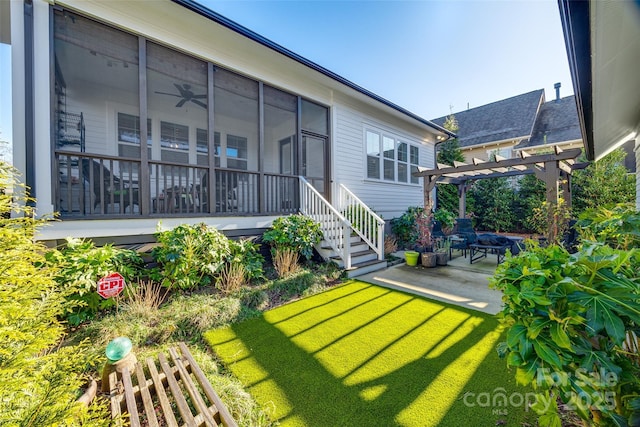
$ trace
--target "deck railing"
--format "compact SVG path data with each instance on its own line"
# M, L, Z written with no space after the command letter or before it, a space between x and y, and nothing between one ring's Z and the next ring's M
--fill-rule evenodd
M299 177L300 181L300 212L319 223L324 236L324 240L343 261L345 270L351 268L350 242L351 226L348 220L337 210L309 183L303 177Z
M365 242L376 252L379 260L384 260L384 220L374 212L354 194L342 184L338 185L337 206L338 209L350 222L353 229L360 237Z
M140 182L142 162L138 159L57 150L55 154L54 204L63 219L81 219L99 217L121 218L128 217L141 217L145 212L142 201L147 200L146 216L150 217L215 215L219 216L242 215L279 215L297 212L300 204L299 180L297 176L222 168L215 168L211 180L208 167L171 162L151 160L147 162L149 179L146 186Z

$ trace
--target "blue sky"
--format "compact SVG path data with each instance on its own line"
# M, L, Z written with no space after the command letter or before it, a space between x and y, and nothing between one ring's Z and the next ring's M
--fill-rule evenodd
M443 1L271 1L231 1L197 0L202 4L217 12L375 93L427 119L432 119L471 107L475 107L544 87L548 101L555 96L553 86L557 81L562 83L562 97L573 93L557 4L555 0L521 1ZM0 44L0 139L10 140L10 97L9 48Z

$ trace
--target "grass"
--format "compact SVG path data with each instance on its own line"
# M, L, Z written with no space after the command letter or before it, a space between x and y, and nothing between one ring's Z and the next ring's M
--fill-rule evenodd
M515 386L512 372L507 371L505 362L497 357L495 345L503 339L493 316L352 280L341 286L271 310L258 317L205 333L205 339L229 370L236 376L273 420L284 426L421 426L500 425L521 426L536 418L525 410L525 405L493 406L491 400L505 395L515 402L528 391Z

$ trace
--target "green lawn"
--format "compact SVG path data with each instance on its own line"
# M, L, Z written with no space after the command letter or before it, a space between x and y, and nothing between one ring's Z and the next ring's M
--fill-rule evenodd
M464 426L521 425L524 419L536 419L524 406L491 406L491 399L506 395L517 405L525 391L515 386L512 372L507 371L505 362L497 357L495 347L501 338L497 322L492 316L358 281L352 281L330 290L266 312L263 316L224 328L207 332L204 337L224 363L240 380L260 404L283 426Z

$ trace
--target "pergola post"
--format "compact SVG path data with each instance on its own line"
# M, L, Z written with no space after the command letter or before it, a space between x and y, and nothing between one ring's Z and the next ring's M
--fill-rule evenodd
M462 181L461 183L457 185L458 194L459 198L459 217L462 218L466 218L466 197L467 185L467 181Z
M534 171L536 177L545 183L546 191L546 200L548 205L547 216L548 232L547 234L550 241L555 240L555 223L554 216L558 202L560 174L560 169L557 161L550 160L552 161L545 161L542 167L538 164L530 166Z
M424 208L427 212L430 211L433 206L433 202L431 199L431 195L435 187L438 177L439 176L424 176Z

